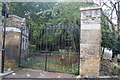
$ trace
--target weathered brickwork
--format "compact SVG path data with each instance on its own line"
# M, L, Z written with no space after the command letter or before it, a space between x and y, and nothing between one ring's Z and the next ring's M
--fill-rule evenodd
M97 7L95 8L85 8L81 9L81 31L80 46L80 76L83 77L99 77L100 61L100 47L101 43L100 45L101 41L101 24L100 26L101 21L100 17L101 15L101 8Z
M6 65L4 66L6 67L7 64L6 63L7 60L11 60L11 62L14 61L15 63L13 64L18 64L19 59L20 45L20 33L16 32L8 31L6 33L6 40L5 44L6 44L5 48L6 52L5 57L6 57L5 62Z
M98 29L93 29L89 30L87 29L82 29L81 32L81 43L84 44L99 44L101 42L100 37L101 39L101 31Z
M5 58L6 56L5 60L6 58L5 63L5 67L9 66L7 64L9 60L9 63L13 64L11 63L13 63L15 67L16 63L17 65L19 60L20 46L20 42L21 38L20 40L21 28L24 27L25 27L25 19L17 16L15 15L9 15L9 16L7 19L6 27L7 25L6 30L6 34L5 47L6 51Z
M25 18L22 18L15 15L9 15L9 18L7 18L7 25L6 23L7 27L13 27L20 28L25 26Z

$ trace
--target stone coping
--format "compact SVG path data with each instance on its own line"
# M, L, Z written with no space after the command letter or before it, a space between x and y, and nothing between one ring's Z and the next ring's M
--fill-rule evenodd
M6 27L6 31L8 31L19 32L20 34L21 30L19 28L11 27ZM3 29L3 31L4 31L4 30Z
M25 21L25 18L22 18L18 16L14 15L9 15L9 18L14 17L12 18L17 18Z
M14 72L15 71L6 71L8 72L0 73L0 77L2 77L10 74Z
M100 6L96 7L92 7L80 8L80 11L84 11L91 10L98 10L98 9L102 10L102 7Z
M98 76L100 77L95 77L99 79L104 78L118 78L118 76ZM79 80L80 78L84 78L82 77L80 75L76 77L76 80ZM85 77L88 78L95 78L93 77Z

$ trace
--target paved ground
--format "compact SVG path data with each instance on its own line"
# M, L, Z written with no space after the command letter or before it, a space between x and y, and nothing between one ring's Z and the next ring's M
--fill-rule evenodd
M65 73L51 72L47 72L42 70L29 69L25 69L15 72L13 72L13 73L4 77L3 76L3 80L24 80L19 78L27 78L31 80L33 80L29 78L42 78L42 79L45 78L45 79L44 80L48 80L50 79L46 79L47 78L58 78L58 80L61 78L69 78L65 80L79 80L81 79L76 79L77 76L76 76L69 74ZM116 80L120 80L120 71L119 69L118 79ZM110 78L106 79L109 80L109 79ZM23 79L26 80L28 79ZM114 80L116 79L111 79ZM36 79L38 80L40 79Z
M64 73L52 72L48 72L40 70L30 69L23 69L23 70L15 72L11 74L4 77L5 78L75 78L76 76L69 74Z

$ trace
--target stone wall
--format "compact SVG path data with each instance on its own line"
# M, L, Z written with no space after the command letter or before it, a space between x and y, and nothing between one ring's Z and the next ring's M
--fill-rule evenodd
M5 44L6 44L5 48L6 52L5 56L5 60L11 60L13 62L14 60L15 63L13 64L18 64L19 59L20 47L20 33L16 32L8 31L6 33L6 40Z
M7 18L7 25L6 23L7 27L13 27L20 28L25 26L25 18L22 18L15 15L9 15L9 18Z
M8 64L7 66L8 62L11 63L12 66L14 63L14 66L18 65L20 52L20 42L21 34L20 36L21 32L21 28L24 27L25 27L25 19L17 16L15 15L9 15L8 19L7 17L7 21L6 25L7 25L6 29L6 33L5 48L6 51L5 56L5 67L9 68Z
M100 50L101 46L100 48L101 42L101 24L100 26L101 21L100 16L101 18L101 8L99 7L91 8L93 7L87 7L89 8L84 8L80 9L81 11L81 31L80 46L80 76L83 77L99 77L100 61L100 56L101 48Z

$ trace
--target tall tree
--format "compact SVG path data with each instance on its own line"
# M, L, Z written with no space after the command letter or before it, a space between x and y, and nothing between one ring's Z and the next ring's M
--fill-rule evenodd
M108 33L108 28L106 31L103 35L103 43L105 43L101 45L108 47L106 48L110 47L108 48L113 50L113 57L116 57L117 54L120 54L120 48L119 50L120 46L120 8L119 4L120 2L118 1L111 0L107 0L106 2L103 1L101 6L104 6L102 7L106 6L107 7L109 11L105 12L109 15L105 17L109 18L107 19L112 19L113 18L113 14L116 15L113 13L116 13L117 21L117 26L113 26L114 28L113 29L117 28L116 29L116 31L114 33L110 31ZM109 16L112 18L107 17ZM110 22L110 21L111 20L107 21Z
M80 8L82 7L86 7L92 5L92 3L87 3L71 2L65 2L61 3L53 2L55 3L49 2L42 2L38 3L32 2L28 3L25 2L21 3L11 3L10 8L10 14L14 14L19 16L22 17L26 18L27 22L27 24L34 27L35 25L35 27L39 27L49 25L49 26L64 25L75 25L79 26L80 24ZM65 32L63 31L65 30L54 30L48 34L49 39L48 37L47 41L49 45L56 45L55 41L56 42L60 42L60 40L59 38L63 37L64 41L60 43L63 43L63 45L65 41L68 41L64 38L65 36L65 34L63 33L70 33L72 34L73 31L69 31ZM45 35L45 30L43 29L41 30L30 30L30 37L37 42L32 42L31 40L32 45L34 45L38 46L42 44L45 44L46 40L45 37L46 33ZM80 36L78 34L78 31L74 31L75 33L75 34L71 36L76 37ZM75 39L70 39L74 42L73 40ZM71 35L70 35L69 35L70 38ZM77 35L78 35L79 36L75 36ZM76 44L78 45L77 42ZM42 38L41 36L42 34ZM76 38L78 39L80 38ZM76 40L78 41L80 40Z

